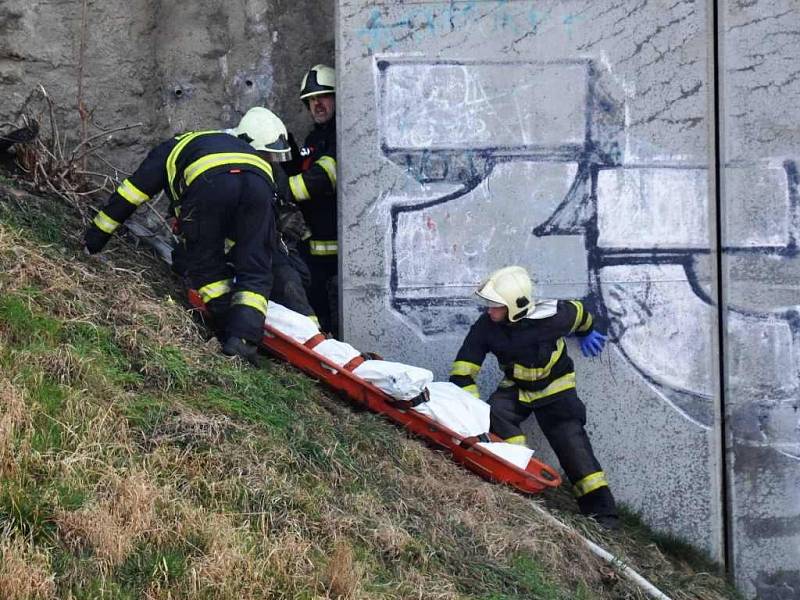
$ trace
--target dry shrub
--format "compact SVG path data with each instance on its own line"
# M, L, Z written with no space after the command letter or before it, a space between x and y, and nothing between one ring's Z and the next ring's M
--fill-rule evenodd
M34 547L32 543L21 539L19 535L12 533L8 528L0 532L0 597L4 600L33 600L55 598L55 591L54 574L50 566L48 556L40 550Z
M155 504L159 497L159 493L143 474L136 474L116 482L110 494L94 505L82 508L76 511L60 513L57 518L59 528L66 540L74 545L86 544L91 547L102 566L109 567L117 565L124 561L139 540L152 527L155 516Z
M323 583L329 596L336 599L347 599L357 597L360 587L362 576L360 570L356 564L352 548L346 541L340 540L335 545L323 575Z
M15 470L16 460L14 449L14 438L17 433L30 423L31 415L20 390L6 379L0 379L0 474L6 474Z

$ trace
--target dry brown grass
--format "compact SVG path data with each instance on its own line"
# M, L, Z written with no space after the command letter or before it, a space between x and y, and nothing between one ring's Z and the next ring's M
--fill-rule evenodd
M42 600L55 598L55 578L50 566L47 554L28 541L6 528L0 531L0 597L4 600Z
M25 402L21 390L5 378L0 378L0 476L5 476L16 470L18 457L14 447L17 435L29 425L31 417L30 411Z
M323 584L327 593L331 598L345 600L359 597L362 577L361 571L356 563L352 548L348 542L341 540L336 542L323 575Z
M58 526L64 539L75 546L87 546L92 549L97 560L103 568L115 566L124 561L136 544L153 525L159 493L145 474L138 473L113 482L108 488L97 493L99 499L94 504L75 511L63 512L57 517ZM104 487L110 484L104 481Z
M178 406L156 426L150 435L148 443L155 445L169 444L184 447L218 447L225 438L240 430L239 426L228 417L223 415L206 415L183 406Z

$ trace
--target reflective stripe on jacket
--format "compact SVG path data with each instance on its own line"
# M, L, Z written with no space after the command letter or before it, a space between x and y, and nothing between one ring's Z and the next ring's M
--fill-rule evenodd
M338 237L336 138L335 119L323 125L316 125L305 140L304 150L307 154L287 167L290 175L289 184L292 199L298 203L311 233L311 240L319 244L336 244ZM336 250L322 253L309 246L310 253L315 256L330 256L336 254Z
M122 182L110 197L105 206L95 217L93 224L104 233L111 234L143 203L157 195L161 190L165 190L170 200L173 212L178 213L181 196L189 187L202 177L233 170L254 172L273 182L272 168L268 162L261 158L249 144L229 134L218 131L189 132L163 142L151 150L133 174Z
M515 323L495 323L485 313L472 325L458 353L450 373L450 381L477 395L476 377L487 354L491 353L495 355L505 375L500 387L516 386L519 391L519 402L546 404L561 392L575 388L574 364L567 353L564 337L571 334L586 335L592 329L593 317L579 300L557 301L555 313L551 316L539 319L525 318Z

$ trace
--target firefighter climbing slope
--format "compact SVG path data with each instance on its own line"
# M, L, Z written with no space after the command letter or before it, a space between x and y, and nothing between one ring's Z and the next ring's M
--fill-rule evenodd
M564 336L575 335L581 339L581 349L584 355L594 357L601 353L607 337L593 329L593 318L580 301L535 301L531 279L524 267L511 266L495 271L475 293L489 308L471 327L452 366L450 381L478 396L478 390L475 379L487 354L495 354L505 376L489 400L491 431L511 443L526 444L526 439L521 427L522 422L533 413L573 486L573 490L582 513L592 516L605 527L615 529L619 526L615 502L584 427L586 422L585 406L577 395L573 361L567 354Z
M165 141L152 149L130 178L124 180L92 222L84 237L85 248L92 254L100 251L117 228L143 203L165 190L178 223L184 251L185 271L190 284L199 292L213 316L223 344L223 353L253 360L261 337L271 283L271 255L275 246L275 226L272 202L275 193L272 168L267 159L288 156L290 152L286 130L281 120L266 108L256 107L247 112L235 129L224 131L206 131L188 132ZM234 244L226 259L226 239Z

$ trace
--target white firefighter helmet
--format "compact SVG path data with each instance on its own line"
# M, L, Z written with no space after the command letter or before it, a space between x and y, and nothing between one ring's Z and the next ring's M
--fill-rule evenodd
M335 93L335 70L327 65L319 64L314 66L307 72L302 81L300 91L300 99L307 103L310 97L319 95Z
M530 277L526 269L520 266L507 266L492 273L476 292L477 296L490 306L505 306L508 310L508 320L514 323L526 316L534 306L533 285Z
M268 109L263 107L253 107L245 113L236 128L232 130L233 135L245 140L257 151L268 153L270 159L277 161L289 160L291 153L287 130L281 119Z

